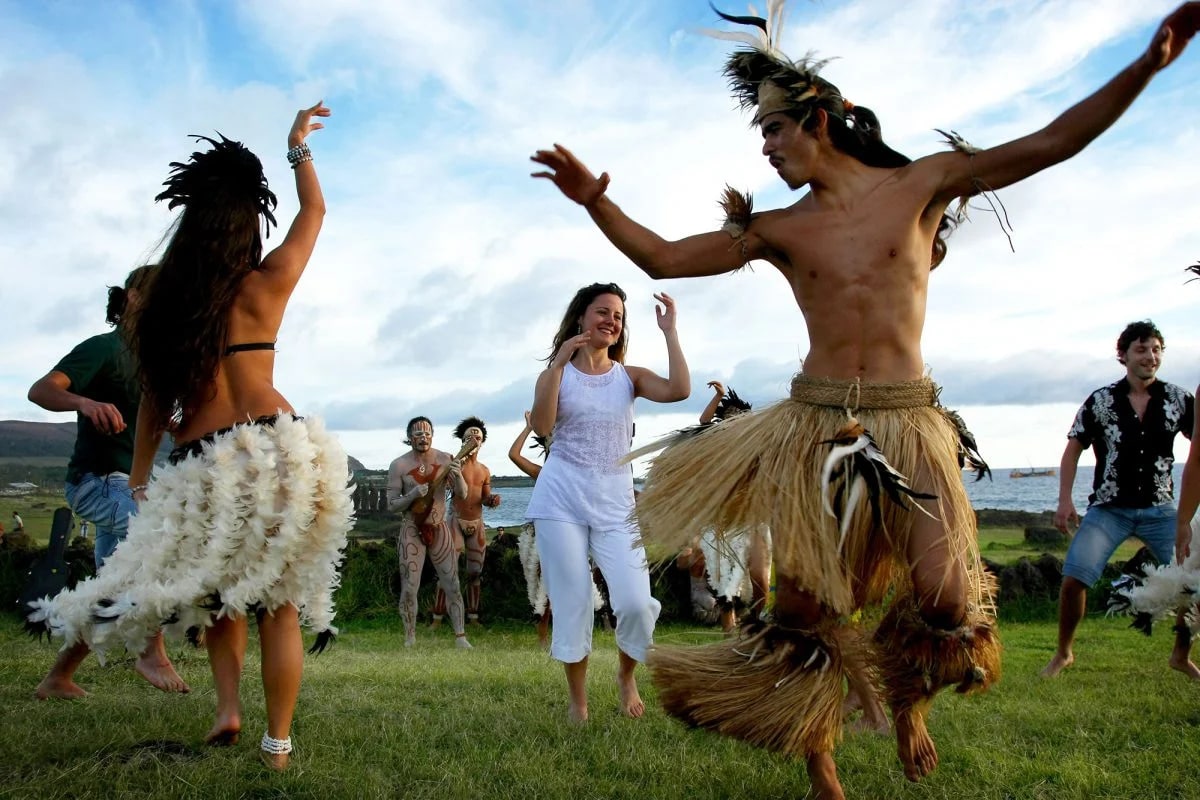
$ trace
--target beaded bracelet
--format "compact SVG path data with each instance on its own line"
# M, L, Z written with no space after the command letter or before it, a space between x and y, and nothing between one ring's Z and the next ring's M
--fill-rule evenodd
M131 494L136 493L140 491L144 491L148 489L148 484L142 484L129 487Z
M287 152L287 159L294 170L300 163L307 161L312 161L312 154L306 142L301 144L291 148Z
M291 753L293 749L291 738L279 739L272 738L267 731L264 735L260 746L263 751L274 755Z

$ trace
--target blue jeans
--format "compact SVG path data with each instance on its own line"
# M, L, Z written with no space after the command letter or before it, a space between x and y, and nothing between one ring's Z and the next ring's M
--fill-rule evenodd
M1071 542L1064 565L1063 574L1074 578L1090 587L1099 579L1105 566L1117 547L1134 535L1148 546L1161 564L1169 564L1173 561L1175 544L1176 508L1170 504L1142 508L1125 508L1096 505L1089 507Z
M67 504L79 516L94 526L94 556L97 570L126 536L130 516L136 513L137 507L130 492L127 474L115 472L100 476L90 473L83 474L77 483L66 483L65 494Z

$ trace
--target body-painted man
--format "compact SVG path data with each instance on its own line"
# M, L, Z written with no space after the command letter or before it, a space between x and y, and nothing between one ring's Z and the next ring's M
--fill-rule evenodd
M433 424L427 417L416 417L408 422L406 442L412 449L393 461L388 470L388 509L405 512L398 543L400 563L403 576L399 609L405 629L405 646L415 645L417 602L421 574L427 553L436 573L439 587L446 592L450 619L458 647L471 648L464 631L464 607L457 574L457 550L446 519L446 487L457 497L466 496L466 487L461 474L462 462L432 447Z

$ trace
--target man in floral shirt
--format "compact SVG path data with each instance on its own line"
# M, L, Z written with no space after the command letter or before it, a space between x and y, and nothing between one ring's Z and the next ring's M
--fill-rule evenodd
M1194 419L1194 397L1181 387L1156 379L1164 348L1163 335L1150 320L1130 323L1117 340L1117 360L1127 368L1124 379L1091 393L1076 415L1061 462L1058 508L1054 519L1056 528L1066 533L1070 524L1079 525L1067 553L1060 595L1058 650L1040 674L1052 678L1074 663L1073 635L1086 610L1086 590L1093 585L1118 546L1134 535L1147 545L1162 564L1173 561L1176 521L1172 475L1174 439L1179 432L1190 438ZM1088 508L1081 523L1071 497L1079 456L1090 447L1095 450L1096 468ZM1200 681L1200 669L1189 660L1190 630L1179 625L1169 665Z

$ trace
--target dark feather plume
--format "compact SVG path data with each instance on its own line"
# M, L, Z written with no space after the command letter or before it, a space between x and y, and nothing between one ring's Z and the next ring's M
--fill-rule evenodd
M753 199L751 194L741 192L727 185L719 203L725 215L723 229L732 235L739 236L747 229L751 222L753 210Z
M954 424L959 440L958 462L960 468L969 465L976 475L975 480L980 482L986 475L990 480L992 477L990 468L979 452L977 443L974 436L967 427L964 419L954 410L943 408L944 415Z
M719 16L723 19L734 24L751 25L760 28L764 33L768 33L768 24L767 20L756 16L743 16L731 15L721 11L710 2L710 8Z
M211 150L194 152L187 162L170 162L171 173L163 185L167 188L156 196L155 201L168 200L168 209L200 203L215 205L252 201L267 222L266 235L276 223L273 213L278 199L269 188L261 163L256 155L239 142L231 140L218 132L220 141L201 135L191 135L197 142L204 141L212 145Z
M310 654L318 654L322 653L336 641L336 634L332 631L327 629L319 632L314 643L307 652Z
M1185 271L1193 273L1193 277L1188 280L1189 283L1196 280L1200 279L1200 261L1198 263L1185 268Z

